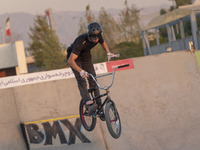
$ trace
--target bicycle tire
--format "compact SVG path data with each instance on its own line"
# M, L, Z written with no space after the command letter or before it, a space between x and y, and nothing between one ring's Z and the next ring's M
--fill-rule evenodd
M120 137L121 133L121 123L119 115L116 107L113 101L109 101L106 105L105 110L105 118L108 130L112 137L116 139Z
M96 117L92 116L94 115L89 115L85 114L85 102L82 100L81 100L79 108L79 112L81 121L82 124L85 129L85 130L90 131L91 131L95 128L96 124Z

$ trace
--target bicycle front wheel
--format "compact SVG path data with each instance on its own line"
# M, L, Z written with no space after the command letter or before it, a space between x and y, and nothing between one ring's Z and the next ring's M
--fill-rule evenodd
M82 100L81 99L79 110L81 122L83 126L87 131L91 131L95 128L96 124L96 117L92 116L94 115L89 115L86 113L86 109L85 105L86 105L84 101Z
M105 118L107 126L108 129L112 137L117 139L118 138L120 137L121 133L121 123L119 115L116 107L115 106L114 102L112 101L111 101L106 104L105 113Z

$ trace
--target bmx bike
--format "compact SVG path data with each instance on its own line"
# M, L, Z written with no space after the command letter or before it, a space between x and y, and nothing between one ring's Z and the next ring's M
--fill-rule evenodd
M81 100L79 109L80 117L83 126L87 131L91 131L95 128L96 124L96 118L98 117L103 121L105 120L100 117L101 113L100 112L104 111L106 124L109 132L112 137L117 139L118 138L120 137L121 133L121 124L120 117L115 104L111 97L109 90L110 88L113 84L115 72L117 69L129 66L129 64L125 64L125 65L118 66L114 68L114 70L110 73L105 74L94 77L92 74L87 74L92 77L92 78L95 82L97 86L89 89L88 90L92 98L94 104L98 98L105 97L105 98L102 104L98 107L97 108L95 112L91 115L88 114L86 109L86 105L85 101ZM107 75L112 75L112 77L111 82L109 86L100 86L96 79L102 77L109 76ZM105 93L100 95L96 97L94 96L94 92L95 88L98 88L105 91ZM103 109L104 107L105 105L105 109Z

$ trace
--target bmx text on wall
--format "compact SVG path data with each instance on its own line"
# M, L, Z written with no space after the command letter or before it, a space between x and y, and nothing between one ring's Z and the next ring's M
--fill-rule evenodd
M27 147L29 149L42 147L53 146L58 146L64 144L67 146L78 143L91 143L91 142L81 131L82 126L81 123L80 118L73 118L75 119L70 119L70 121L67 119L60 120L50 121L35 123L25 123L21 125L25 141L26 141Z

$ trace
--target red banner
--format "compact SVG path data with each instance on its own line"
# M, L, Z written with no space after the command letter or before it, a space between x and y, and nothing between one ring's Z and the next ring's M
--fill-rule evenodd
M106 63L108 72L112 72L113 71L115 67L122 65L129 64L129 66L128 67L124 67L119 69L117 69L117 71L122 70L133 69L134 68L133 61L132 59L122 59L124 60L112 61Z

